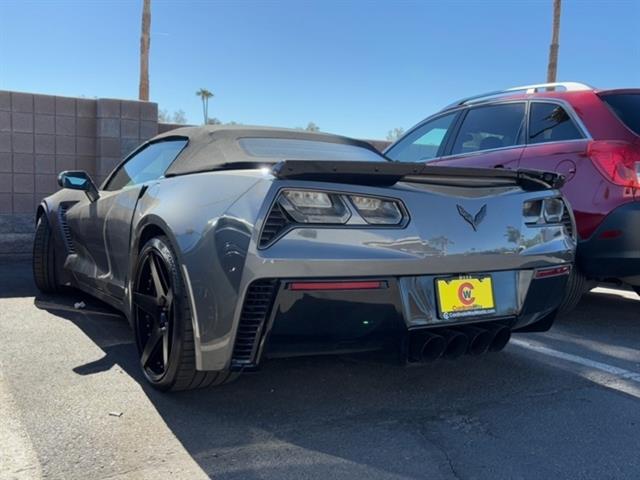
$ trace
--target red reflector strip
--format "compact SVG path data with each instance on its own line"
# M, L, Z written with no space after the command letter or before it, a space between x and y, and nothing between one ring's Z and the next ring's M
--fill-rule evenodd
M386 282L380 281L339 281L337 282L293 282L288 285L289 289L297 291L322 290L351 290L374 289L386 288Z
M607 231L602 232L599 237L601 239L614 239L620 237L624 233L620 230L605 230Z
M558 276L566 275L570 273L571 269L571 265L565 265L563 266L553 267L549 268L541 269L536 270L534 276L535 279L547 278Z

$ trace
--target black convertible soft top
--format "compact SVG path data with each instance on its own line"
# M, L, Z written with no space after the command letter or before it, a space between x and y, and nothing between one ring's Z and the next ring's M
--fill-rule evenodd
M154 142L177 138L188 138L188 144L165 173L167 177L207 171L252 168L270 165L276 178L329 181L348 183L389 186L401 181L447 185L482 186L497 185L518 185L526 190L538 190L562 187L565 177L554 173L530 170L518 170L450 167L390 161L367 142L337 135L279 128L239 126L202 126L198 127L184 127L161 134L149 141ZM338 145L348 145L362 148L369 151L374 161L322 158L302 160L288 157L288 153L277 148L268 150L268 154L253 155L242 146L242 139L279 139L302 140Z
M386 160L372 145L366 142L336 135L280 128L240 126L217 126L185 127L170 131L153 138L150 142L154 142L174 138L188 138L188 144L166 172L166 176L170 176L228 168L260 164L274 164L288 159L285 155L261 156L257 157L248 153L241 145L241 140L245 138L269 138L316 141L342 145L350 145L366 149L379 156L381 161Z

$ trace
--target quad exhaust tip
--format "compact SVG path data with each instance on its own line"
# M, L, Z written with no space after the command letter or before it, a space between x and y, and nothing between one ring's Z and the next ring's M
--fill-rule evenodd
M416 362L427 362L435 360L444 354L447 344L445 339L443 336L429 333L424 333L422 334L414 335L411 339L409 350L409 360Z
M469 346L469 338L464 334L455 330L445 329L439 332L445 339L447 343L443 356L444 358L453 359L461 357L467 350Z
M497 352L503 350L510 340L511 332L509 327L502 325L491 325L483 327L463 326L455 328L440 328L429 331L412 332L410 337L408 357L411 362L429 362L440 358L455 359L460 357L464 354L479 355L489 352Z
M489 329L493 331L494 337L489 347L489 352L498 352L504 349L510 340L511 336L511 329L505 326L499 325L494 326L490 326Z
M467 353L471 355L480 355L487 352L494 338L493 332L489 330L481 328L469 326L461 327L460 331L464 333L469 339L469 343Z

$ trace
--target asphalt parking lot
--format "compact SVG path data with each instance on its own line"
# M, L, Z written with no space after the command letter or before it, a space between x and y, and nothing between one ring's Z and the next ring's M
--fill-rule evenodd
M35 291L28 262L2 261L0 270L0 479L144 479L148 478L285 479L439 479L640 478L640 408L640 297L628 291L599 288L587 295L577 310L546 334L519 334L502 353L433 363L419 368L403 368L366 356L307 358L270 361L259 374L248 375L224 388L167 395L148 389L138 371L136 353L126 321L110 309L79 294L45 297ZM84 311L72 308L82 298L88 303Z

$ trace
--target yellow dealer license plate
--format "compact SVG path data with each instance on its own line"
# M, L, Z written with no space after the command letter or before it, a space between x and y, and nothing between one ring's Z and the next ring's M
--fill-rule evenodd
M445 319L454 319L484 315L490 315L496 312L495 307L492 280L490 276L484 276L480 277L464 277L441 279L436 279L436 287L441 317Z

